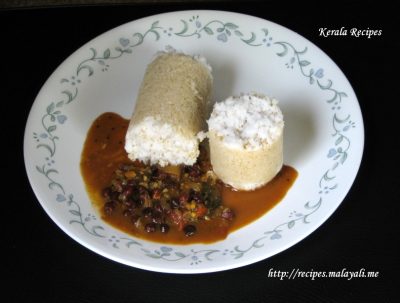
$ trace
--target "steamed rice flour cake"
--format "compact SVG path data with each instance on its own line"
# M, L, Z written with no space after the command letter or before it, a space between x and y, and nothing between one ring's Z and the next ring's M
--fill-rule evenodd
M252 190L264 185L272 179L281 170L283 163L283 134L284 124L283 115L277 104L277 100L261 95L250 94L229 98L224 101L215 104L208 122L209 129L208 134L209 139L211 164L216 175L225 183L239 190Z
M199 154L199 140L196 134L204 129L207 111L209 105L212 86L211 69L202 57L194 57L173 51L159 53L153 62L148 66L136 100L136 106L127 131L125 143L125 148L130 159L158 164L162 166L183 164L190 165L194 164Z

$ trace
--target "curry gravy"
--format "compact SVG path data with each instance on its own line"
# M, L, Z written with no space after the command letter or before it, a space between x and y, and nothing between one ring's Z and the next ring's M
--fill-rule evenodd
M187 237L175 228L171 228L168 233L149 233L135 227L128 218L117 212L107 216L103 210L104 201L102 195L103 189L109 186L113 174L120 164L130 162L124 147L125 135L130 121L114 113L104 113L95 120L88 132L81 157L81 171L89 197L100 213L103 220L115 227L134 236L152 241L175 244L210 243L225 239L229 233L250 223L262 216L276 205L283 198L294 182L297 176L297 170L285 165L275 178L262 188L252 191L237 191L225 185L222 190L222 203L234 211L235 217L229 225L222 219L198 222L196 235L192 237Z

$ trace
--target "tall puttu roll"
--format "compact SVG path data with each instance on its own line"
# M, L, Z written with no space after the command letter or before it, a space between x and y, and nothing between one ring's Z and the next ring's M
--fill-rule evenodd
M174 52L162 52L148 65L137 97L136 104L126 135L125 148L130 159L158 164L162 166L184 164L189 165L194 164L199 154L199 141L197 134L204 129L211 98L212 84L211 68L203 57L186 55Z
M215 104L208 122L209 129L208 134L210 149L210 157L214 172L223 182L239 190L253 190L266 184L279 172L283 164L283 132L284 126L283 115L277 104L277 100L261 95L249 94L229 98L224 101Z

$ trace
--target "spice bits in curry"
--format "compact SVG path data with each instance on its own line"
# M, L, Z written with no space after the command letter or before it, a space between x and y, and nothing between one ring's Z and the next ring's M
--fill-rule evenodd
M145 165L139 161L123 164L115 171L109 186L104 189L102 194L104 201L103 212L105 216L122 216L127 217L134 227L147 233L156 233L167 234L172 228L180 231L184 236L189 237L196 235L198 222L217 220L221 228L227 228L235 213L229 208L222 205L221 191L222 183L215 178L207 158L200 157L198 162L190 166L174 166L160 167L156 165Z

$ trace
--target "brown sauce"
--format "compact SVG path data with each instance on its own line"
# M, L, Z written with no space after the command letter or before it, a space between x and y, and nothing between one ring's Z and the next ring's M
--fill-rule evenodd
M285 165L275 178L265 186L254 191L236 191L227 186L222 189L222 203L235 211L235 217L229 226L221 219L198 222L196 235L192 237L187 237L180 231L172 229L167 233L148 233L143 230L135 228L128 218L119 213L105 215L103 211L104 202L102 195L103 189L108 186L113 174L120 164L130 162L124 148L125 135L130 121L114 113L104 113L95 120L88 132L81 157L81 171L90 199L99 211L103 220L115 227L136 237L158 242L178 244L207 243L223 240L229 233L250 223L262 216L276 205L283 198L294 182L297 176L297 170Z
M282 200L296 179L298 173L294 168L284 165L281 170L274 179L270 181L267 185L253 191L236 191L229 187L224 187L222 193L222 199L224 204L232 209L237 215L230 228L230 232L246 225L257 219L273 208L278 202Z

